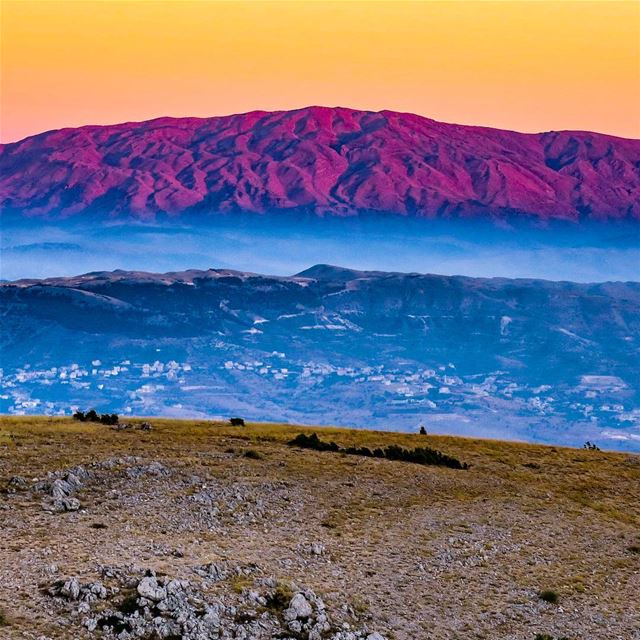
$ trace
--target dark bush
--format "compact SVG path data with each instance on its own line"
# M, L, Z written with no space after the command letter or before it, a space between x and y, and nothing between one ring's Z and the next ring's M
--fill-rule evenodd
M253 449L249 449L244 452L244 457L251 459L258 460L262 460L264 457L261 453Z
M120 612L126 615L132 615L141 608L137 601L137 593L134 592L125 597L122 601L118 607Z
M559 597L558 593L552 590L544 590L539 593L539 598L546 602L551 604L555 604L559 601Z
M119 417L116 413L108 414L103 414L99 415L93 408L87 412L77 411L72 415L73 419L83 422L96 422L107 425L118 425Z
M277 585L275 591L266 597L266 607L270 610L279 613L288 607L292 598L295 595L289 586L281 583Z
M323 442L318 437L316 433L310 435L300 434L288 443L289 445L321 451L327 451L338 452L349 455L356 455L368 457L385 458L392 460L410 462L425 465L438 465L456 469L468 469L469 465L429 447L416 448L412 450L403 448L397 445L391 445L383 449L378 448L373 451L366 447L351 447L341 448L334 442Z
M229 421L232 426L240 426L244 427L245 426L245 422L243 418L236 417L232 417Z
M340 447L334 442L327 443L323 442L318 438L317 434L314 433L308 437L306 434L300 434L288 443L292 446L296 446L320 451L331 451L336 452L340 451Z
M594 443L589 442L591 441L587 441L583 446L584 449L589 450L596 451L600 451L600 448Z

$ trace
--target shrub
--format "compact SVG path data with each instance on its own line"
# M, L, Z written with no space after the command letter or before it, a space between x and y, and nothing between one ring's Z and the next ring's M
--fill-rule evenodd
M264 457L261 453L253 449L249 449L244 452L244 457L251 459L258 460L262 460Z
M425 465L438 465L456 469L468 469L469 465L429 447L416 448L412 450L403 448L397 445L391 445L383 449L377 448L372 451L366 447L351 447L341 448L334 442L322 442L315 433L308 435L301 433L288 443L290 445L320 451L338 452L348 455L355 455L367 457L385 458L391 460L410 462Z
M334 442L327 443L321 441L315 433L314 433L309 436L305 434L300 434L289 443L289 445L321 451L331 451L336 452L340 451L340 447Z
M559 601L559 597L558 593L552 590L544 590L539 593L539 598L546 602L551 604L555 604Z
M243 418L235 417L234 417L229 420L231 426L240 426L244 427L245 426L245 422Z
M272 611L277 612L281 612L288 607L290 602L294 595L294 593L288 585L281 583L279 583L276 587L275 591L266 598L267 602L266 607Z
M628 551L631 553L636 554L640 554L640 545L636 544L628 547Z
M9 622L6 616L2 610L0 610L0 627L4 627L9 626Z
M74 420L85 422L96 422L107 425L116 425L119 421L119 417L116 413L106 414L98 414L93 408L87 412L77 411L72 416Z
M118 607L118 610L122 613L126 615L132 615L141 608L139 607L137 600L137 593L133 592L126 596L121 602Z

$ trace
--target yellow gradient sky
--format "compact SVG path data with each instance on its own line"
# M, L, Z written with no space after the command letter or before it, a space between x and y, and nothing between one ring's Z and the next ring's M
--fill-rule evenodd
M110 123L169 115L209 116L263 109L286 109L315 104L409 111L445 121L531 131L555 129L587 129L640 138L640 1L502 1L385 2L349 1L310 2L226 1L32 1L2 0L1 103L0 139L8 142L48 129L94 123Z

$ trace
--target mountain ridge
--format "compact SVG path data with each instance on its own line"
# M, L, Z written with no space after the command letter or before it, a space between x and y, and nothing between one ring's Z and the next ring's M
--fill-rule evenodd
M342 108L311 107L290 111L254 111L243 114L205 118L158 118L148 121L53 130L0 146L0 206L32 216L66 217L94 213L151 220L158 216L205 215L243 212L257 214L306 212L318 216L352 216L370 212L400 216L504 219L514 217L536 220L640 219L640 141L596 133L574 131L523 133L476 126L447 124L416 115L385 110L377 112Z
M35 408L54 414L73 406L109 406L114 411L139 415L240 415L257 420L266 418L305 423L349 424L371 428L413 428L419 419L436 422L452 432L581 445L586 439L616 442L618 447L640 448L640 367L640 282L579 283L354 270L318 265L295 276L271 276L227 270L188 271L159 274L120 271L0 284L4 331L0 343L3 355L1 411L13 413Z

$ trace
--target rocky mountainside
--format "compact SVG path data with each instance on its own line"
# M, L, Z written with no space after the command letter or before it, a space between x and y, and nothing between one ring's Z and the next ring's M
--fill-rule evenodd
M424 420L438 430L581 444L588 437L622 447L640 447L640 283L581 284L535 280L481 279L429 275L356 271L320 264L294 277L276 277L222 270L153 274L119 271L37 281L29 280L0 284L0 298L4 312L2 400L3 412L68 411L71 405L91 406L143 415L223 415L234 412L251 418L411 429Z
M338 108L311 107L287 112L261 112L210 118L164 118L138 123L84 127L47 132L0 147L0 206L7 210L34 216L63 217L91 213L147 219L162 214L213 214L221 212L302 212L320 215L353 215L370 212L426 217L519 217L539 219L640 219L640 142L596 133L567 131L531 134L441 123L415 115L388 111L372 112Z
M640 553L640 455L441 436L249 423L234 427L229 421L152 419L149 425L133 418L113 426L40 416L0 417L0 636L5 640L455 640L477 638L507 640L612 639L639 640L637 601ZM301 448L290 444L314 433L340 447L375 449L428 447L470 463L467 470Z

